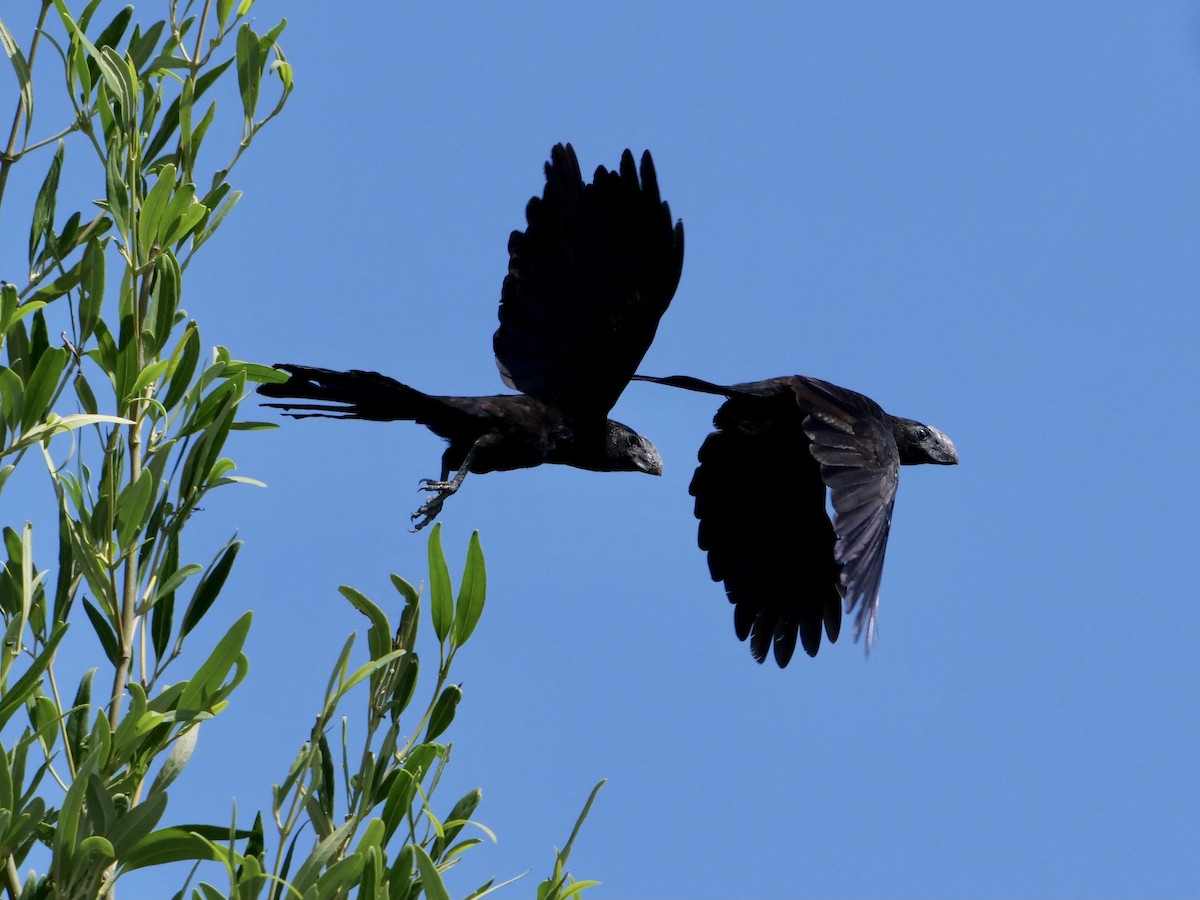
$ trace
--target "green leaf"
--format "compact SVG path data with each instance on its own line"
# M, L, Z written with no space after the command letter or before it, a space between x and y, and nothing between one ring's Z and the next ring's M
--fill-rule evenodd
M433 861L425 850L419 845L415 845L414 850L415 860L422 879L422 887L429 900L450 900L450 896Z
M81 262L78 261L52 282L41 284L33 294L31 299L45 304L65 295L79 284L81 276Z
M232 211L242 196L242 191L233 191L226 196L208 218L193 240L192 248L193 252L209 240L223 221Z
M161 818L168 801L167 795L161 793L147 796L141 803L131 808L117 819L115 826L108 831L106 836L112 842L112 854L118 858L123 858L146 837L150 834Z
M26 383L24 394L24 406L22 414L22 428L27 431L37 423L43 421L51 414L50 407L61 376L69 357L68 351L61 347L44 352Z
M248 611L239 618L196 672L179 698L178 708L182 711L197 711L206 709L216 694L221 690L225 677L238 661L252 621L252 613Z
M151 249L156 245L166 244L161 240L169 222L164 222L164 214L176 189L176 170L174 164L168 164L160 170L156 181L143 200L138 221L138 261L139 265L149 261Z
M29 241L29 263L31 271L35 268L43 242L50 256L54 257L54 216L65 147L63 141L59 140L47 174L44 179L35 203Z
M150 788L147 797L161 794L165 798L165 791L176 779L185 767L195 749L199 731L197 727L192 727L184 730L172 744L171 749L163 763Z
M84 344L93 332L100 313L104 295L105 281L105 256L102 242L94 237L89 240L82 257L81 266L79 311L80 323L80 342Z
M131 388L129 394L122 402L127 403L136 398L140 397L143 390L162 376L169 366L169 360L158 360L147 365L139 374Z
M108 143L105 156L106 174L106 206L122 239L128 241L130 225L130 204L129 189L124 179L123 170L124 154L122 145L114 139Z
M82 677L66 721L65 740L72 756L76 761L83 757L83 745L88 735L88 727L91 711L92 682L97 669L93 668L86 671Z
M233 7L233 0L218 0L217 5L217 17L219 30L224 32L230 12Z
M482 798L482 792L480 788L475 788L462 797L453 807L444 824L444 836L435 840L431 854L434 859L440 859L448 846L452 843L463 827L476 810Z
M262 73L264 66L264 54L259 38L247 23L240 26L238 33L236 51L238 82L247 127L252 126L255 109L257 105Z
M453 721L457 706L462 697L461 687L457 685L448 685L437 699L432 710L426 732L425 741L431 741L443 733Z
M194 828L182 827L169 827L153 832L140 840L120 861L120 870L126 872L150 866L159 866L174 862L202 860L207 861L219 861L223 856L209 841L195 833ZM227 829L224 837L229 837Z
M151 25L143 35L140 30L140 25L136 26L128 46L127 51L135 66L139 71L143 68L152 55L166 24L166 20L159 20Z
M136 481L126 486L119 495L116 510L118 540L121 546L129 547L144 524L151 510L151 502L156 493L156 486L152 471L144 468Z
M227 578L243 542L232 538L222 549L198 584L185 613L181 627L180 638L186 636L201 620L215 601Z
M358 591L348 586L339 586L339 592L360 612L367 617L371 624L368 633L369 648L373 659L383 655L391 650L391 631L390 624L386 616L380 608Z
M153 336L148 346L148 352L155 355L159 354L169 338L176 322L176 317L182 293L182 276L178 261L170 248L160 252L155 264L155 278L151 296L151 303L144 327Z
M172 412L183 398L189 388L198 362L200 351L200 340L197 326L192 322L187 326L183 337L171 357L169 371L169 383L166 396L161 400L165 409Z
M452 593L449 571L442 548L440 537L441 523L436 523L433 528L428 541L428 558L430 573L431 610L434 630L439 642L444 641L451 628L454 616Z
M163 598L175 592L187 578L202 571L202 565L191 563L173 571L170 575L160 581L147 605L147 609L156 605ZM147 610L139 610L140 613Z
M106 47L113 48L117 47L126 29L134 11L133 6L125 6L116 14L111 22L103 30L95 42L96 49L101 49ZM93 69L93 79L97 75Z
M114 630L102 613L85 597L83 603L86 614L99 640L107 658L114 667L118 664L119 650Z
M28 64L24 55L10 32L0 19L0 42L12 65L18 84L20 92L18 115L24 118L24 132L27 139L32 120L33 106L33 93L31 77Z
M411 893L412 876L415 865L414 854L414 844L406 843L400 849L393 864L388 873L388 900L407 900Z
M53 700L43 695L33 697L28 707L28 711L33 729L46 754L50 754L56 743L60 719L56 705Z
M297 893L302 896L317 880L318 875L341 850L344 843L352 835L358 824L356 819L351 818L319 842L297 872L291 884Z
M486 597L486 570L477 530L470 539L465 567L460 587L455 611L454 634L454 643L458 646L464 645L473 632L482 613Z
M54 630L41 651L33 660L22 675L0 698L0 728L4 725L15 711L27 702L40 689L41 677L53 659L54 654L68 627L66 622L55 623Z

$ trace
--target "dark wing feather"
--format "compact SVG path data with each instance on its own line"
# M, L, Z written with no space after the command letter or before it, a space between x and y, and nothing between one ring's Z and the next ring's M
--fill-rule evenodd
M683 234L681 222L673 225L669 208L661 199L649 151L642 156L640 184L632 153L624 151L618 173L598 168L591 184L584 186L573 148L559 145L552 149L544 194L527 204L527 229L511 234L509 273L503 285L494 349L503 382L516 390L587 414L604 415L612 408L647 351L678 284L682 266Z
M724 582L730 601L735 605L735 629L740 640L749 638L752 654L761 663L772 648L778 666L788 665L798 638L809 656L817 654L823 625L832 642L838 637L842 617L837 565L834 561L835 534L825 511L825 489L817 463L807 451L809 441L790 392L778 390L783 384L746 385L722 405L713 421L718 429L705 439L690 489L699 521L699 546L706 551L712 578Z
M804 429L811 442L810 453L820 463L821 477L829 489L837 538L834 556L841 567L840 582L847 612L855 611L855 640L866 632L868 647L873 639L881 578L900 466L899 454L887 415L875 402L860 394L818 380L796 376L789 379L799 406L805 412Z

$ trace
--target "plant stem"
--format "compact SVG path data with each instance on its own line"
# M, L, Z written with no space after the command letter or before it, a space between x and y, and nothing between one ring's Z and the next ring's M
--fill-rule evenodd
M138 541L135 536L132 547L126 548L127 555L122 580L121 618L118 639L118 658L115 670L109 714L110 726L114 731L119 723L121 703L132 657L137 619L137 557ZM144 413L144 391L143 396L135 398L129 411L133 423L129 428L130 484L134 484L141 475L143 458L142 432ZM137 368L139 372L145 367L144 348L141 335L143 315L149 295L153 274L153 269L142 275L139 294L134 303L134 334ZM131 249L136 247L136 231L131 228Z
M19 98L15 113L7 147L4 154L0 159L0 205L2 205L4 192L9 170L16 159L15 155L17 137L20 130L21 117L26 114L24 95ZM31 77L39 41L44 23L52 0L43 0L37 24L26 60L27 68Z
M4 870L4 879L6 892L11 900L18 900L22 893L22 889L19 876L14 859L10 854L5 857Z

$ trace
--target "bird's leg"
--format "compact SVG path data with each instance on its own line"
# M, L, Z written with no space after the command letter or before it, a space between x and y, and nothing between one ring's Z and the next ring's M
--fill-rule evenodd
M411 517L415 524L412 530L417 532L429 524L440 512L445 501L458 490L465 478L474 459L477 448L491 442L487 434L476 441L468 451L453 479L448 480L449 468L444 455L440 480L421 479L419 489L435 493Z

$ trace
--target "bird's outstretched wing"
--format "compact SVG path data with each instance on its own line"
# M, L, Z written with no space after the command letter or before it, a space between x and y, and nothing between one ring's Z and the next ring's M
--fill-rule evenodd
M729 599L735 606L735 630L740 640L749 639L752 655L761 663L772 650L778 666L788 665L798 640L810 656L818 653L823 626L832 642L839 634L841 619L839 568L834 559L835 534L825 510L825 489L818 464L808 451L809 439L803 429L804 415L798 410L786 378L723 389L729 397L715 415L716 430L705 439L690 488L699 525L699 546L707 552L712 579L724 582Z
M673 223L668 205L661 200L650 152L643 155L639 174L631 152L623 152L618 172L598 168L591 184L584 185L574 151L569 144L552 148L543 196L532 198L527 207L527 229L511 233L509 273L503 284L494 349L502 379L509 387L580 413L603 416L612 408L649 347L660 319L676 291L683 263L683 224Z
M828 488L834 513L833 526L836 534L835 559L840 568L840 587L847 613L855 611L855 640L865 633L868 647L873 639L880 583L898 480L900 460L889 417L878 404L861 394L812 378L797 376L787 379L804 414L803 428L811 443L809 453L820 465L821 479Z

